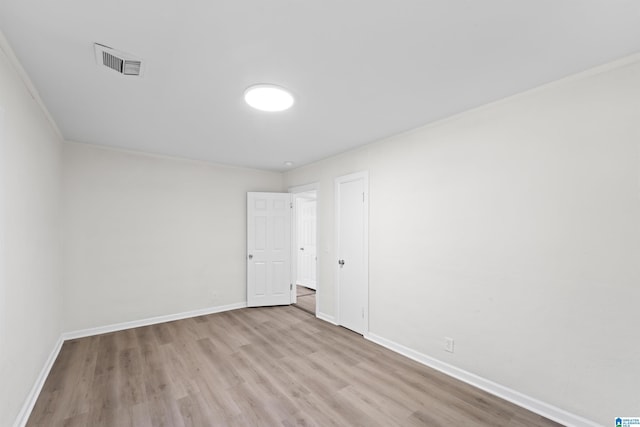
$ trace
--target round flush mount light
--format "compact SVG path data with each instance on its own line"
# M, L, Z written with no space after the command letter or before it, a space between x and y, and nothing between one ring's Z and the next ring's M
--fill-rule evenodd
M274 112L283 111L288 109L293 105L294 101L293 95L284 88L276 85L268 84L260 84L251 86L245 90L244 98L248 105L261 111Z
M292 161L285 161L283 166L290 167L294 166L294 162Z

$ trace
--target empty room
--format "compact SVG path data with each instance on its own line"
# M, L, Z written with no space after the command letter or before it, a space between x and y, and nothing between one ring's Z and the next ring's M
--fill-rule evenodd
M634 0L413 0L385 1L217 0L53 1L0 0L0 426L143 426L363 426L620 427L640 425L640 4Z

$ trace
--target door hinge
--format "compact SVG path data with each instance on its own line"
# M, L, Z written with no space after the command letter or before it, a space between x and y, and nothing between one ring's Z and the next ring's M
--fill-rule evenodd
M290 291L294 290L293 289L293 285L291 283L290 285Z
M362 200L364 204L365 198L365 194L363 191L362 196Z
M363 307L362 309L362 316L363 320L365 316L365 312Z
M290 207L292 210L293 206L293 202L290 202Z

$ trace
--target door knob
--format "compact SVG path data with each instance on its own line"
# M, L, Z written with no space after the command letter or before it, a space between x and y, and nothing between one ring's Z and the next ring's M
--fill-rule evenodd
M303 251L304 251L304 247L301 247L300 250Z
M341 266L344 266L345 262L344 260L338 260L338 264Z
M250 255L249 253L248 258L250 261L253 257L253 255L251 254Z

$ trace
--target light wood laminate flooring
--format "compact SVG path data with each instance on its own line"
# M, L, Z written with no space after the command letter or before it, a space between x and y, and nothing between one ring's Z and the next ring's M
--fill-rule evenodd
M315 315L316 307L316 291L312 289L299 285L297 285L297 298L295 306L307 312Z
M116 427L173 426L460 426L522 427L558 425L528 411L462 383L383 348L345 329L331 325L293 307L270 307L238 310L122 331L65 342L46 382L28 422L28 426L112 426Z

